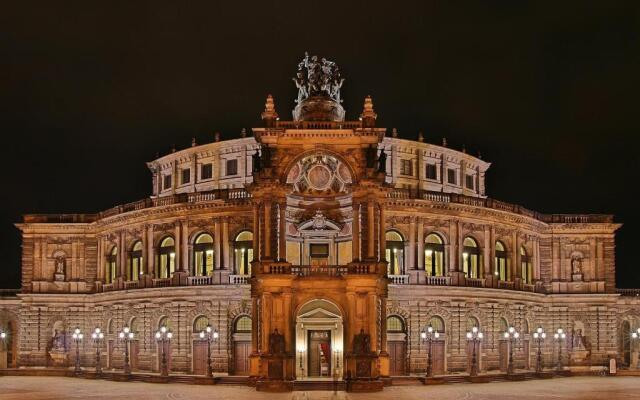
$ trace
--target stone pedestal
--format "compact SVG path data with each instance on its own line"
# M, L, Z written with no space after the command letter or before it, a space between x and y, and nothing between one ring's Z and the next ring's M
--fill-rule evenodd
M588 364L589 359L589 351L585 349L579 349L571 351L570 356L571 365L578 365L576 366Z
M63 282L65 279L65 275L61 273L58 273L54 274L54 280L57 282Z
M52 366L55 367L64 367L68 366L68 356L66 351L58 350L53 350L49 352L49 355L52 361Z
M454 286L464 286L465 284L465 276L464 272L456 271L451 271L453 272L449 272L449 274L451 281L451 285Z
M572 281L575 282L582 282L583 280L583 274L581 273L576 273L572 274Z

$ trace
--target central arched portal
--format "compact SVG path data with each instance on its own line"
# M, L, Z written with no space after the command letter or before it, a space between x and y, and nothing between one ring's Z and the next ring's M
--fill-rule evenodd
M296 320L296 379L342 378L343 364L343 320L341 311L335 304L327 300L315 299L304 304L297 313Z

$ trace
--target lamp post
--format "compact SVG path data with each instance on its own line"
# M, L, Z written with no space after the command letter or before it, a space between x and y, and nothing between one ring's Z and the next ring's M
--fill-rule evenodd
M558 357L557 364L556 368L558 372L563 370L562 361L562 342L565 340L566 336L562 328L558 328L555 334L554 333L554 338L558 343Z
M4 344L7 336L6 332L2 331L0 331L0 342L2 342L4 347Z
M134 333L130 329L128 326L124 326L122 331L119 333L119 337L124 343L125 348L124 351L124 375L131 375L131 369L129 355L129 345L130 341L132 341L134 337Z
M440 335L438 331L434 331L434 329L430 323L427 328L421 332L421 339L423 343L428 342L428 355L427 372L426 377L429 378L433 376L432 363L432 345L433 341L438 340Z
M304 347L299 347L297 351L299 355L299 368L301 371L301 377L299 378L303 379L305 375L304 372L304 367L303 362L304 354L305 350Z
M513 345L519 338L519 334L514 327L509 327L507 331L504 334L504 338L508 340L509 352L509 357L508 361L507 374L509 375L513 374L514 370L513 355Z
M544 331L542 327L538 327L533 334L534 339L537 344L537 348L536 369L536 373L540 374L543 370L542 359L541 347L543 342L546 337L546 333Z
M76 327L72 335L73 340L76 345L76 353L75 366L75 370L74 370L76 374L81 372L80 363L80 359L79 346L82 341L83 337L83 335L81 332L80 328Z
M478 328L474 326L470 332L467 332L466 337L468 341L472 343L472 363L471 367L470 376L474 377L478 375L477 359L476 355L477 349L477 344L479 344L483 338L483 334Z
M631 339L636 342L637 342L638 339L640 339L640 328L637 328L637 330L631 334ZM633 368L637 368L637 364L636 366L632 367Z
M166 377L168 376L168 371L166 354L165 349L165 343L170 343L172 336L172 331L168 330L166 326L163 326L156 332L155 337L162 352L161 367L161 376Z
M213 372L211 358L211 341L216 341L217 342L219 338L219 334L217 329L212 329L211 325L207 325L205 329L198 334L202 340L206 338L208 346L207 369L207 376L212 377Z
M102 370L100 356L101 343L104 338L104 334L102 333L100 328L95 328L94 332L91 335L95 345L96 345L96 366L95 368L96 374L101 374Z

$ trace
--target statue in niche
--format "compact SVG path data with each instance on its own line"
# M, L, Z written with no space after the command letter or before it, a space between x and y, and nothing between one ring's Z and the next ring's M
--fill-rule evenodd
M385 152L384 149L382 149L379 156L378 161L378 167L377 171L381 173L386 173L386 161L387 157Z
M260 172L262 168L261 163L261 158L259 153L260 152L256 150L256 151L252 156L252 171L254 174Z
M575 281L582 281L583 279L582 266L582 256L583 255L575 253L577 254L572 254L571 258L571 262L572 280Z
M366 333L362 328L359 334L355 335L354 340L354 353L360 355L364 355L369 354L371 350L370 341L370 335Z
M285 346L284 335L279 333L277 329L275 329L274 332L269 335L269 350L272 355L285 354Z
M64 281L65 279L65 265L66 261L64 256L57 256L55 259L55 265L54 280L57 281Z
M58 352L62 352L66 351L65 340L65 333L60 330L56 329L55 328L54 333L52 340L52 351Z

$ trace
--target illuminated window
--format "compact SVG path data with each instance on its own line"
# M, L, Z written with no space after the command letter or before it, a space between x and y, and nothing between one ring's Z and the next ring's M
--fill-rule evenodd
M251 263L253 260L253 234L249 231L241 231L236 237L234 243L234 247L235 269L237 274L242 275L251 275Z
M238 164L237 159L226 160L226 175L228 176L233 175L237 175L238 173Z
M401 173L402 175L413 176L412 165L412 161L410 160L401 160Z
M456 174L456 170L454 169L447 169L447 182L450 184L456 185L457 183Z
M510 274L507 267L507 253L505 247L502 242L496 240L495 247L495 260L494 264L495 270L494 274L501 280L505 281L510 279Z
M201 233L196 239L193 247L194 255L194 260L192 272L192 276L207 276L211 275L214 269L214 250L213 237L206 233Z
M143 263L143 258L142 253L143 247L142 242L139 240L135 242L129 255L127 275L127 280L134 281L138 280L140 275L142 275L144 270Z
M175 271L175 243L172 237L168 236L163 239L160 243L160 247L158 251L158 261L156 264L156 278L170 278Z
M114 246L109 254L106 259L105 282L108 284L112 283L116 278L117 260L118 250L117 246Z
M182 169L182 184L186 184L190 182L190 168L184 168L186 169Z
M170 175L164 175L163 180L163 188L166 189L171 188L172 184L172 176Z
M388 275L400 275L404 274L404 241L402 236L396 231L387 231L385 236L386 240L386 259L388 263Z
M425 240L425 255L424 253L425 261L425 271L428 276L444 276L445 272L444 269L444 246L443 241L440 236L434 233L430 233Z
M470 237L466 237L463 242L463 272L467 278L479 278L480 273L479 268L480 270L480 254L479 249L477 243L474 239Z
M404 332L404 326L403 322L400 317L395 316L391 316L387 318L387 332Z
M426 178L428 179L437 180L437 168L435 164L427 164L426 167Z
M207 317L201 315L196 318L194 322L193 328L193 332L196 333L206 330L207 326L209 325L209 321Z
M524 283L529 284L533 284L533 270L531 261L529 255L528 255L524 246L521 246L520 250L521 268L521 276Z
M211 163L207 163L209 164L203 164L201 167L201 179L204 180L211 179L212 177L213 168Z
M235 332L251 332L252 328L252 321L250 317L246 316L241 316L241 317L237 319L235 326Z
M429 321L429 325L432 327L435 332L444 333L445 331L445 326L444 321L441 317L437 316L433 316Z

